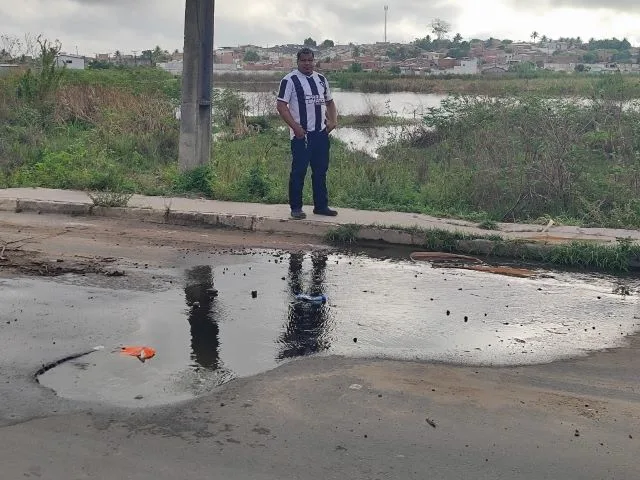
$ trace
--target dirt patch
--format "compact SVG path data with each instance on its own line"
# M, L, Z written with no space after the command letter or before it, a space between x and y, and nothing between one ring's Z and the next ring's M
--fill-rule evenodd
M572 242L590 242L596 244L602 243L604 239L600 238L585 238L574 235L562 236L544 235L546 236L540 236L522 237L521 240L536 243L547 245L557 245L566 244Z
M112 265L117 259L100 257L90 258L84 258L76 256L72 258L61 258L51 259L38 252L19 249L5 249L3 254L0 258L0 274L7 273L50 277L68 274L99 274L112 277L125 275L124 271L117 269Z

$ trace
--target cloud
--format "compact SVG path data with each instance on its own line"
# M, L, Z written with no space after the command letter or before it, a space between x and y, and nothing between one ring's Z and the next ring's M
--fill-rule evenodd
M523 9L539 11L545 8L571 8L589 10L594 10L599 9L616 11L622 13L640 13L640 3L636 0L547 0L543 0L535 2L528 0L509 0L507 3L518 9Z
M216 6L215 46L232 46L246 44L268 45L299 43L310 36L319 42L328 38L340 43L368 43L384 40L384 3L388 5L388 41L407 42L431 33L428 25L436 17L452 23L452 34L459 31L465 37L478 36L478 32L489 32L488 36L527 39L533 29L551 36L580 36L584 38L610 36L635 38L635 27L640 21L639 15L619 15L622 11L640 13L640 2L625 0L542 0L536 3L529 0L435 0L325 0L321 2L305 2L301 0L235 0L219 1ZM21 36L26 33L41 34L50 39L60 39L66 51L75 51L76 45L83 54L139 51L159 45L167 50L182 49L184 29L184 0L19 0L20 7L8 6L9 2L0 0L0 33Z
M182 48L184 8L184 1L165 0L60 0L22 0L21 9L0 5L0 32L18 35L28 32L41 33L50 38L60 38L65 48L71 49L78 45L86 52L144 49L159 44L167 49ZM384 40L384 16L383 3L378 0L354 0L348 3L341 0L328 0L322 3L294 2L287 0L236 0L232 2L218 2L216 9L216 45L300 43L310 35L319 41L328 38L345 43L349 42L364 43ZM421 0L398 0L390 2L388 29L389 41L409 41L429 33L427 25L435 17L441 17L453 22L460 9L460 0L425 2Z

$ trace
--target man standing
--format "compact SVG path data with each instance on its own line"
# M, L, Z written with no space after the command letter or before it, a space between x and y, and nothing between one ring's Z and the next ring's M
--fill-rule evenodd
M305 175L310 164L312 172L312 184L314 208L313 213L318 215L337 216L337 211L329 208L326 178L328 168L330 147L328 134L337 127L337 109L332 97L326 78L314 71L314 52L308 48L304 48L297 53L297 68L281 80L277 101L278 113L290 128L292 164L289 182L289 201L291 209L291 219L305 219L306 215L303 211L302 197Z

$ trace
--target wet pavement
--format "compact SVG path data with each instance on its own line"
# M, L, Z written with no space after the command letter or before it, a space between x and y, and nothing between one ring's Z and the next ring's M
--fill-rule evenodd
M467 365L514 365L537 364L581 356L589 352L622 346L640 327L637 296L638 278L539 270L533 278L519 279L489 273L435 267L428 263L326 251L290 252L275 250L254 250L206 255L187 254L175 259L176 268L154 268L148 265L124 265L125 277L66 275L48 279L23 277L0 280L0 316L4 321L0 327L9 358L40 353L50 362L101 344L105 349L58 365L39 377L40 383L65 398L127 407L161 405L197 397L232 379L266 371L297 357L317 355L433 361ZM150 345L158 351L157 355L144 363L112 351L122 345ZM298 293L327 294L329 301L322 306L296 301Z

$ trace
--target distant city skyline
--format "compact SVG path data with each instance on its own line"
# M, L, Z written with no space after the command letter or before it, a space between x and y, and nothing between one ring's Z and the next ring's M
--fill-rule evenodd
M437 17L451 23L451 36L459 32L464 39L479 38L508 38L515 41L528 41L533 31L551 38L580 36L585 42L590 38L626 38L634 45L640 44L640 3L633 0L543 0L536 2L521 0L455 0L428 2L417 0L361 0L354 5L338 0L331 0L311 5L290 0L236 0L232 2L217 2L215 47L252 44L264 47L292 43L300 43L309 36L319 43L327 38L337 43L372 43L384 40L384 6L388 5L387 41L406 43L431 33L429 23ZM88 56L119 51L126 55L159 46L171 52L183 48L184 1L156 0L151 4L137 0L21 0L20 7L0 3L0 35L18 36L43 34L47 39L60 39L64 51Z

